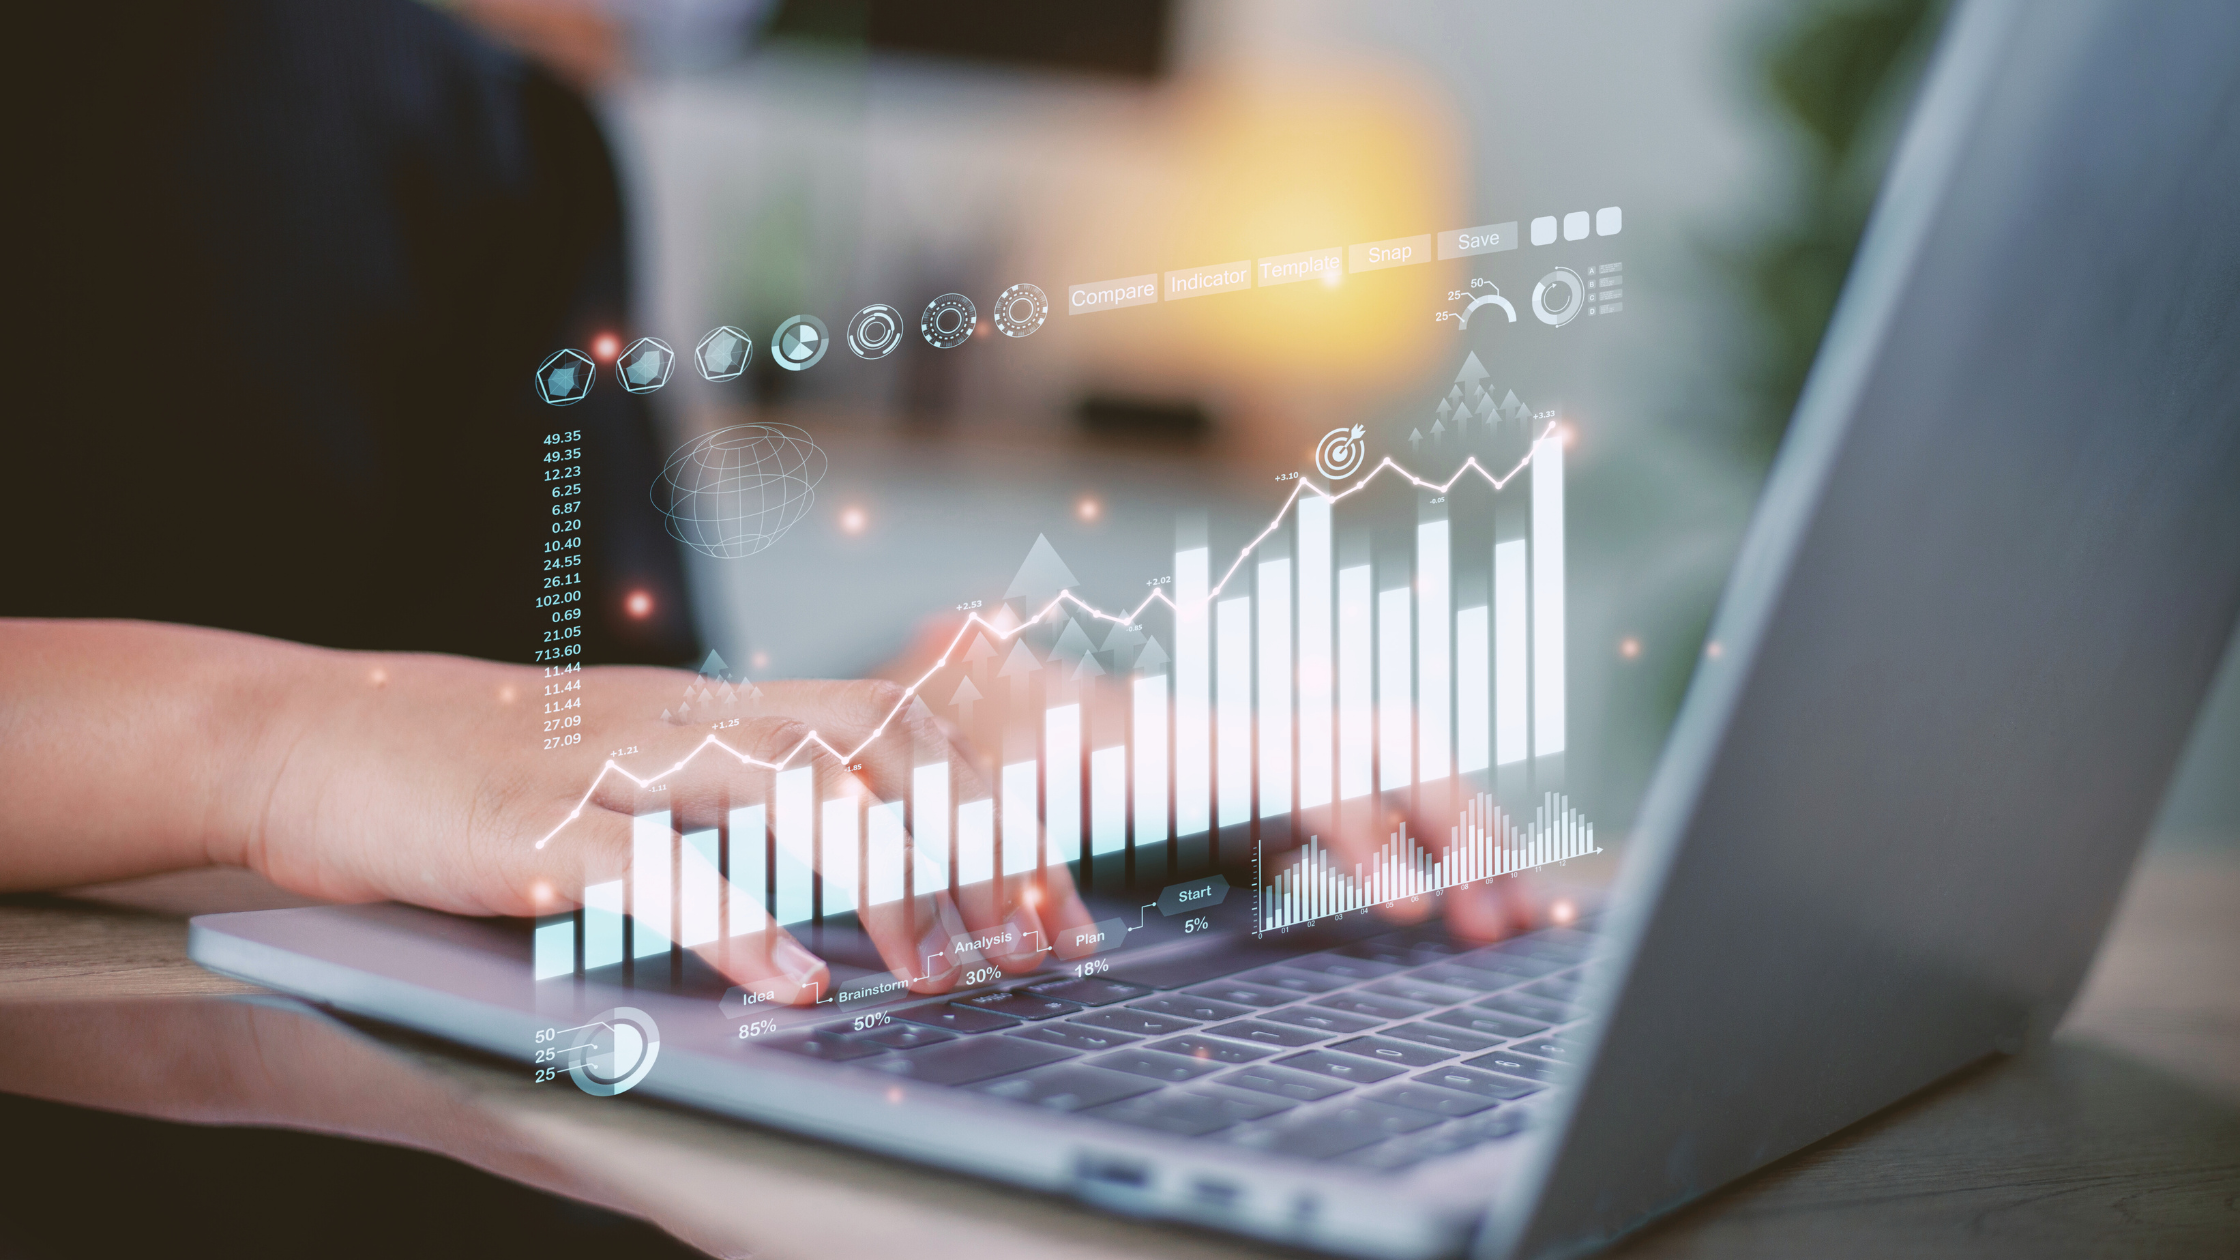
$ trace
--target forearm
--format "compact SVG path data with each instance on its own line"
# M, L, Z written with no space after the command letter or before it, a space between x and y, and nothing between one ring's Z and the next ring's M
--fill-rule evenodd
M241 862L286 757L304 702L334 690L351 656L220 631L137 622L0 620L0 890L59 887L208 864Z

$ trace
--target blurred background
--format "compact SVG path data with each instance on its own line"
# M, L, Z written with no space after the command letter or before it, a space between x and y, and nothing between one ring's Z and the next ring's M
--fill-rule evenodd
M1945 8L1928 0L1345 4L1329 0L1115 0L1085 9L1006 1L937 7L892 0L462 0L457 13L550 66L595 98L622 170L636 280L633 329L683 346L720 323L747 329L759 345L744 380L713 386L686 372L656 398L657 427L671 448L726 424L773 419L811 431L832 461L811 515L777 547L740 561L687 556L701 637L754 677L861 675L887 669L965 600L996 601L1038 534L1047 535L1099 605L1131 606L1170 557L1179 516L1229 556L1283 501L1269 470L1301 466L1316 437L1339 424L1367 424L1373 461L1426 421L1467 350L1532 409L1558 408L1574 432L1570 466L1572 794L1609 834L1622 836L1697 659L1719 587L1835 299ZM1624 265L1624 312L1561 329L1433 323L1456 285L1482 277L1520 303L1555 251L1514 253L1076 317L1063 314L1065 285L1611 205L1624 208L1623 235L1573 252ZM838 334L861 305L892 302L911 322L927 299L953 290L981 303L981 335L953 354L908 337L893 358L868 363L836 351L807 373L778 371L764 342L783 317L811 312ZM2164 814L2163 843L2240 844L2240 668L2228 667ZM988 334L992 296L1022 279L1052 294L1049 323L1024 341Z

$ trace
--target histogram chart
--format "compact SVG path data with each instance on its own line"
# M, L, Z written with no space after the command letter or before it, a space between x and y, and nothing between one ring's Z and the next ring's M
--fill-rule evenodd
M1013 587L1044 586L1021 605L971 613L945 651L875 732L853 748L835 748L814 732L775 763L748 757L712 734L675 766L641 779L610 760L603 770L652 789L704 754L769 771L767 799L737 803L718 827L679 833L665 811L637 818L629 874L587 886L580 910L537 929L536 975L590 971L927 894L1073 865L1092 884L1117 871L1132 884L1260 863L1258 930L1272 930L1594 852L1592 829L1562 795L1566 738L1564 435L1551 422L1499 476L1470 458L1445 482L1426 481L1388 458L1341 490L1298 480L1277 516L1238 552L1217 562L1210 545L1177 548L1172 569L1132 611L1104 612L1073 593L1078 582L1041 540ZM914 767L906 800L877 800L846 769L909 706L932 702L1000 726L1006 757L984 775L937 762ZM1440 857L1396 832L1373 863L1338 871L1321 830L1411 806L1420 799L1464 801ZM1375 483L1417 502L1418 519L1405 528L1354 504Z

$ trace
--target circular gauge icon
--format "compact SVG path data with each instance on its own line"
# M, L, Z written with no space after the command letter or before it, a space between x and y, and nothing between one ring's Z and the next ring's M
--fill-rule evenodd
M1042 289L1030 283L1018 283L1004 290L997 300L993 315L995 329L1007 337L1022 338L1031 335L1043 325L1048 315L1048 298Z
M900 345L903 333L903 316L897 308L884 304L872 304L861 309L850 321L847 331L847 343L852 352L863 359L875 359L887 357Z
M637 1008L623 1007L603 1011L580 1030L572 1047L575 1063L568 1069L576 1084L586 1093L607 1098L624 1092L643 1081L654 1065L660 1048L660 1032L651 1016Z
M1533 289L1532 308L1535 316L1545 324L1559 327L1573 320L1584 305L1584 285L1578 274L1568 268L1558 267L1539 280Z
M781 368L791 371L801 371L813 366L822 358L829 346L829 333L823 322L814 316L805 314L790 317L778 326L771 339L774 359Z
M962 345L972 336L978 312L969 298L957 293L946 293L929 302L921 315L920 330L925 340L936 349L952 349Z

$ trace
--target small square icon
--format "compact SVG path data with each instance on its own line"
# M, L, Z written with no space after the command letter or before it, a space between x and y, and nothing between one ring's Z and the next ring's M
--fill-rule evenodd
M1552 216L1542 216L1532 220L1530 228L1531 243L1535 246L1544 246L1554 242L1557 234L1557 220Z
M1574 241L1586 238L1589 232L1589 212L1580 211L1568 213L1564 218L1563 225L1564 240Z
M1597 236L1609 236L1618 234L1622 231L1623 223L1622 208L1610 205L1597 211L1595 217L1595 231Z

